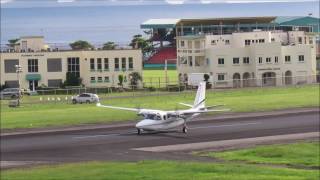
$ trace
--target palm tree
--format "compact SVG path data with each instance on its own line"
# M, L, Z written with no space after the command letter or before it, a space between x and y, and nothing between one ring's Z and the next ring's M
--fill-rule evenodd
M94 46L89 43L89 42L81 40L77 40L79 41L76 41L72 43L70 43L70 47L74 50L89 50L94 48Z
M106 50L112 50L116 48L117 46L114 42L108 41L110 42L105 42L107 43L103 44L103 48L101 49Z
M144 56L146 56L151 53L154 49L152 45L149 40L144 39L142 36L143 35L137 34L139 35L134 35L132 41L131 39L131 43L129 45L133 48L139 48L141 49Z
M8 40L9 45L8 43L7 45L8 47L12 48L16 47L14 46L19 44L16 43L21 39L12 39Z

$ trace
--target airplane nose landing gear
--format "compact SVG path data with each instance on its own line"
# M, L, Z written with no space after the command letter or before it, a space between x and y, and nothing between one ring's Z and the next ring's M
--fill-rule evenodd
M182 130L184 134L185 133L186 135L187 131L187 127L185 125Z
M137 129L137 134L140 135L141 135L142 131L141 129Z

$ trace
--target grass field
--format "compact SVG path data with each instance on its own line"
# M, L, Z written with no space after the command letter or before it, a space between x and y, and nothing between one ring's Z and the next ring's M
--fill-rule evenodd
M320 168L320 152L319 150L320 146L319 142L304 142L302 143L288 144L280 145L276 145L260 146L253 148L241 150L223 152L215 153L217 152L208 153L207 156L219 158L232 161L243 161L253 163L258 163L279 164L297 166L317 167Z
M145 86L149 87L153 87L157 88L161 87L165 87L166 83L165 72L164 70L144 70L143 73L143 79ZM171 84L178 84L178 74L176 70L169 70L167 71L168 83Z
M319 179L319 171L316 169L312 170L298 169L282 167L262 166L258 164L250 164L228 161L221 163L182 162L174 161L141 161L136 163L120 162L93 162L40 167L28 169L12 170L6 170L1 173L1 179L6 180L14 180L31 179L35 180L50 179L68 180L97 179L115 179L120 180L131 179L161 179L166 180L170 179L174 180L205 179L213 179L226 180L233 179L242 180L240 179L249 180L264 179L268 180L272 179L291 180L314 180ZM310 164L319 166L319 153L319 149L317 150L319 143L297 143L297 144L265 146L246 150L209 154L212 155L225 158L232 157L238 157L240 151L245 158L254 156L255 158L267 155L268 159L259 160L253 162L264 162L277 164L279 160L289 162L291 162L296 165L302 165ZM306 163L309 159L313 163ZM242 153L246 151L247 153Z
M99 123L106 122L117 121L134 120L138 118L134 113L108 109L104 108L99 108L92 104L73 105L60 102L54 103L28 103L27 99L21 108L9 108L3 105L1 109L1 129L25 128L29 128L53 126L63 126L81 124ZM231 108L233 112L240 112L263 111L274 110L286 108L307 107L314 107L319 106L319 86L314 85L312 86L295 87L285 88L241 89L233 90L208 91L206 101L208 106L216 104L226 104L226 108ZM102 104L112 105L116 106L150 108L168 110L186 108L177 104L180 102L193 103L195 92L181 92L168 95L140 97L138 98L131 97L125 98L107 98L101 101Z

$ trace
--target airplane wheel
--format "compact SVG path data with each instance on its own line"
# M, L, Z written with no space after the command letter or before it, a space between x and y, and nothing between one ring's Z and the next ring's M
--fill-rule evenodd
M139 135L141 135L141 129L137 129L138 136Z
M183 127L183 133L187 133L187 127Z

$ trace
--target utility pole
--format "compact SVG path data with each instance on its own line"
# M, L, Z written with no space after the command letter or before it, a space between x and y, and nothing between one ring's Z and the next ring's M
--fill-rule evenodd
M22 73L22 66L18 65L15 65L17 75L18 85L18 93L19 91L18 100L18 107L20 104L21 93L20 84L20 73Z
M167 68L167 58L165 61L165 76L166 86L168 86L168 81Z

